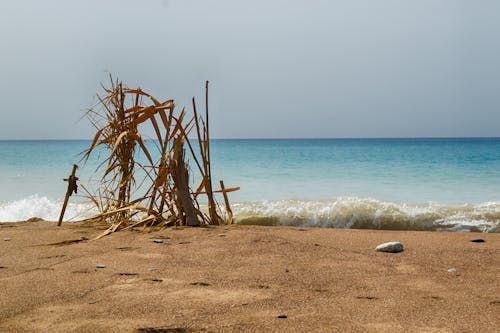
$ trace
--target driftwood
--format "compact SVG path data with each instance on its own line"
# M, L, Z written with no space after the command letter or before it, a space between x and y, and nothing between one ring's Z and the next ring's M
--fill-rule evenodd
M173 158L171 167L175 190L179 200L178 209L180 210L179 214L188 226L198 226L200 225L192 199L189 190L189 177L184 158L183 141L183 137L178 137L174 139L173 152Z
M74 193L76 194L78 189L77 180L78 182L78 177L76 177L76 169L79 167L75 164L74 163L71 175L67 178L62 180L69 182L68 183L68 185L64 201L59 218L57 226L61 226L70 196Z
M224 184L223 180L220 180L220 185L223 196L228 217L227 219L229 224L231 224L233 220L233 215L232 211L230 207L229 199L227 194L228 190L226 190Z
M100 212L93 220L101 220L110 224L110 228L102 235L124 228L139 226L161 226L180 225L197 226L207 224L232 223L232 214L226 193L240 189L236 187L226 189L221 181L221 190L213 190L210 160L210 139L208 119L208 80L206 84L206 106L204 118L198 115L195 101L193 96L193 116L189 118L185 109L178 112L172 99L161 102L151 95L139 89L128 89L120 82L111 80L111 88L104 88L105 96L98 96L99 103L87 112L88 118L96 128L96 133L90 147L83 153L86 160L99 149L99 154L103 154L103 147L106 156L99 166L97 173L101 173L100 180L100 187L93 193L88 192L88 197L96 206ZM194 192L189 185L189 161L193 161L201 180ZM213 193L223 193L227 215L224 219ZM152 141L144 141L142 131L145 126L151 128L155 136ZM190 142L189 134L192 129L196 130L197 147ZM199 198L201 194L206 198L207 210L200 208ZM139 164L138 155L147 161ZM136 179L140 173L142 179ZM138 195L140 188L142 193Z

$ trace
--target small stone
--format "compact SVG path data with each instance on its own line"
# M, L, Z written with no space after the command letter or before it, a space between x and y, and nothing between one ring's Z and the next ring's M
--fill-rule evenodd
M447 270L449 273L455 273L458 271L454 268L451 268Z
M11 241L12 239L7 237L2 240L6 241Z
M165 242L161 239L154 239L153 242L156 243L162 243Z
M379 245L375 248L377 252L378 251L381 252L386 252L395 253L402 252L404 249L402 243L398 242L388 242Z
M277 318L284 319L288 318L287 317L287 315L285 314L281 314L277 316Z
M483 239L474 239L472 240L470 241L472 242L479 243L483 243L486 241Z
M98 264L94 267L99 268L104 268L107 266L103 264Z
M148 271L155 271L158 269L154 267L150 267L149 266Z
M219 234L216 236L222 237L226 237L226 234Z

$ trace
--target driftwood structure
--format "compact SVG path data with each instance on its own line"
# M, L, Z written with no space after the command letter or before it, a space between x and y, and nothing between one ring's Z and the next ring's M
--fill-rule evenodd
M99 188L93 193L82 186L90 199L100 211L94 219L109 223L110 227L103 235L119 229L137 226L162 226L179 225L198 226L208 224L232 223L232 213L226 193L240 188L225 188L224 183L220 180L221 190L213 191L210 161L210 141L208 121L208 80L206 84L206 105L204 118L198 114L194 97L192 101L193 112L189 119L185 108L178 113L173 99L169 99L161 102L151 95L140 89L129 89L120 82L111 80L111 88L104 87L105 95L98 95L98 104L87 112L87 116L97 130L90 146L84 153L84 160L97 153L104 157L96 172L100 175ZM194 170L199 174L194 178L201 179L194 192L190 186L190 170L189 161L193 161L195 165ZM155 134L151 141L143 139L143 128L149 128ZM224 210L220 207L214 197L216 192L224 194ZM194 128L196 135L195 145L190 141L189 134ZM200 196L206 198L206 209L200 206Z

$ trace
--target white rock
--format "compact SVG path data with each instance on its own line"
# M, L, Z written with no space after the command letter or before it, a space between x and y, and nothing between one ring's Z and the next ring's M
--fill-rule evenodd
M402 243L398 242L388 242L379 245L375 248L377 252L378 251L381 252L386 252L395 253L402 252L404 249Z

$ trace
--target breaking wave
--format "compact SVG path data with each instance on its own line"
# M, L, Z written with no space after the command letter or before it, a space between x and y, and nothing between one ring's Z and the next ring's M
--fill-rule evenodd
M62 207L62 201L54 201L43 196L33 195L26 198L14 201L0 202L0 222L12 222L23 221L35 217L50 221L57 221ZM82 220L91 217L95 212L92 205L84 203L71 203L71 200L67 207L64 218L65 221L71 221Z
M412 205L381 201L375 199L350 197L340 197L332 200L305 201L297 200L286 200L232 203L232 208L236 223L242 224L295 226L312 227L399 230L458 231L500 232L500 202L488 202L479 204L445 205L434 203L428 203ZM33 217L37 217L49 221L57 221L61 210L62 202L54 201L42 196L33 195L23 199L14 201L0 202L0 222L7 222L24 221ZM74 203L70 201L65 214L65 221L77 221L92 217L96 212L92 205L87 203Z
M233 205L233 211L237 223L244 224L275 225L303 226L312 227L399 230L459 231L500 232L500 202L490 202L474 205L470 204L458 205L442 205L434 203L428 203L415 205L387 202L366 198L341 197L333 200L311 201L288 200L239 203Z

